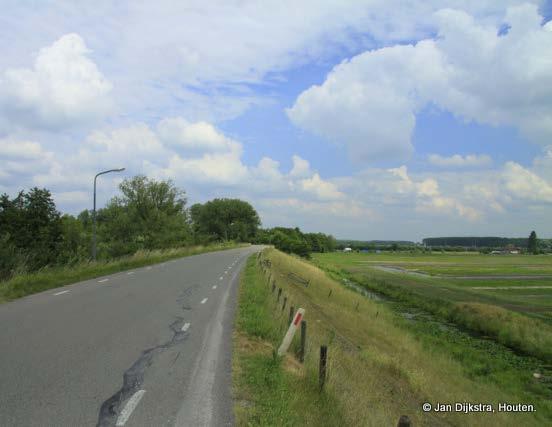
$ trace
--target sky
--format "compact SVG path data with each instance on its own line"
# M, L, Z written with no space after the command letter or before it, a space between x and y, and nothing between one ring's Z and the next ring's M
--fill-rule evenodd
M264 226L297 226L306 231L322 231L345 239L395 239L419 241L428 236L527 236L532 229L541 237L552 237L552 1L477 0L251 1L62 1L0 0L0 192L12 195L35 186L49 188L60 211L73 214L92 207L93 176L104 169L126 167L123 173L104 175L98 181L98 206L104 206L116 193L119 182L140 173L155 179L169 179L186 191L189 205L219 197L241 198L255 205Z

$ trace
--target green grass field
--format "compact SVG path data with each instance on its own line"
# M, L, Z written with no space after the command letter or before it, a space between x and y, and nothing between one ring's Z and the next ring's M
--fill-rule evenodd
M552 271L552 257L548 256L455 254L422 254L386 253L382 254L362 253L327 253L314 255L314 262L326 270L353 280L370 289L386 294L392 299L423 309L466 327L475 328L478 332L490 335L502 343L552 361L552 349L548 349L552 344L552 278L519 278L520 273L524 275L529 271L539 271L541 275ZM449 277L454 274L466 277ZM540 331L537 336L535 329Z
M397 312L393 303L367 298L339 283L344 278L335 272L325 272L304 260L270 249L264 251L260 259L251 258L242 276L234 342L234 392L237 425L388 426L396 425L400 415L408 415L415 426L455 425L460 426L544 426L552 423L552 390L544 379L535 379L533 374L539 371L542 362L532 357L517 355L504 346L486 338L479 338L432 320L410 321ZM422 402L521 402L535 404L536 413L427 413L422 411ZM305 318L307 322L307 352L304 365L296 360L297 340L283 359L272 357L286 329L289 305L305 308ZM321 344L328 345L328 378L324 392L317 389L318 352ZM282 299L277 302L271 286L272 280L287 299L287 309L282 311ZM263 271L261 262L270 262L270 267ZM296 277L310 281L307 288Z
M378 266L394 266L409 271L441 276L478 276L511 275L530 276L549 275L552 280L552 255L546 255L531 256L525 255L484 255L471 252L446 254L436 252L431 254L387 253L352 253L346 254L340 253L326 254L322 257L333 259L343 265L362 267Z

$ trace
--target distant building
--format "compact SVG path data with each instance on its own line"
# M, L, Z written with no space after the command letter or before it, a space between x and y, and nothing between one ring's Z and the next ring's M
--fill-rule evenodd
M520 248L512 244L508 244L505 248L506 253L513 254L520 254L521 252Z
M522 253L521 249L516 247L510 246L511 247L507 247L501 250L495 250L491 251L491 254L498 254L502 255L515 254L520 254Z
M343 252L352 252L352 248L348 247L345 247L343 250Z

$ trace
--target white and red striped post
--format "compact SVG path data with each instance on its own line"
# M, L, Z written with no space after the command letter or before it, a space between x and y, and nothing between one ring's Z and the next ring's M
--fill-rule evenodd
M281 356L286 353L291 343L295 333L302 320L304 316L305 311L303 308L299 308L296 313L294 317L292 322L291 322L287 332L277 352L278 356Z

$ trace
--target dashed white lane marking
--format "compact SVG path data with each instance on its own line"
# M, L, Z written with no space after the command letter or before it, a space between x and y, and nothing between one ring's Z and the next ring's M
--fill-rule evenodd
M213 289L217 289L217 285L213 285L212 288Z
M134 274L134 271L129 271L131 272L127 272L127 275L131 275Z
M124 426L142 398L146 391L144 390L139 390L130 398L123 409L119 415L116 422L116 426Z
M66 291L62 291L52 294L55 296L61 295L69 292L69 290L64 290Z
M188 330L190 326L190 323L186 323L182 326L181 331L183 331L184 332Z
M223 276L222 276L218 279L222 281L223 280Z
M208 299L209 298L204 298L201 302L201 304L205 304Z
M98 283L103 283L108 281L110 280L106 278L104 279L98 280Z

